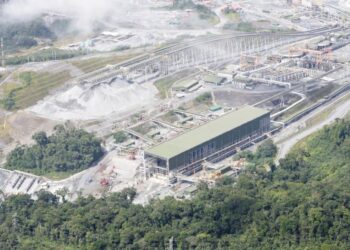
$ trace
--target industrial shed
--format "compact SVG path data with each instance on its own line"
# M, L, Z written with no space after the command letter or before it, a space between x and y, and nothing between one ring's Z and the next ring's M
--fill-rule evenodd
M220 85L224 83L226 79L227 78L216 76L217 75L207 74L209 75L205 75L202 79L205 83L215 84L216 85Z
M158 173L167 174L171 171L180 172L189 171L193 168L197 167L205 160L209 161L223 155L227 155L238 147L253 139L258 137L269 131L270 127L270 112L259 108L247 106L239 110L231 112L219 118L182 134L170 140L145 150L145 162L149 168L153 168Z

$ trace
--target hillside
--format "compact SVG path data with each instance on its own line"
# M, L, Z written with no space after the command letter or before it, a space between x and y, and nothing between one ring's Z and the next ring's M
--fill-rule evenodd
M60 204L56 196L46 193L41 193L35 202L27 196L15 196L7 198L0 208L0 244L3 249L158 249L164 249L169 246L169 239L173 238L174 249L350 249L350 231L350 122L339 120L334 124L313 135L301 143L276 167L272 165L275 149L269 141L261 146L255 155L245 154L251 163L236 183L230 179L223 179L217 187L209 190L205 184L199 185L199 191L193 200L178 201L171 198L153 201L145 207L131 204L136 191L128 189L101 199L81 198L75 203L64 202Z

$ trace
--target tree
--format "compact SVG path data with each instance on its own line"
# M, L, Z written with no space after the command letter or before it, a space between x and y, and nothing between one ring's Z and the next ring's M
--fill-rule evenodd
M277 148L276 146L271 139L269 139L265 141L260 145L258 146L257 153L257 157L260 158L274 158L277 153Z
M120 131L118 132L116 132L113 136L114 139L116 143L119 143L117 144L125 142L128 138L126 134L124 133L126 132Z
M15 93L12 89L9 94L5 96L5 97L2 101L2 103L5 109L8 110L13 110L15 107L16 103L14 97L15 99Z
M103 155L103 151L100 140L97 139L94 135L90 134L83 130L72 128L67 128L63 126L56 126L52 135L48 136L43 132L39 132L33 135L32 139L37 143L30 146L17 146L7 157L6 168L28 171L39 175L43 175L49 172L69 172L73 173L85 169L89 167L99 160Z
M59 198L45 191L39 192L35 200L28 195L20 195L5 197L0 206L0 246L4 249L162 249L169 247L169 238L176 249L340 249L350 249L350 238L349 234L350 222L350 183L349 179L350 159L348 148L350 141L350 135L343 131L350 122L340 123L324 129L296 147L276 169L270 172L272 178L266 178L260 172L266 160L273 160L269 158L258 159L269 154L255 152L249 160L254 162L254 167L245 169L235 182L224 179L217 185L212 187L200 182L196 195L190 200L178 200L172 197L161 199L155 199L143 206L132 203L137 191L131 187L120 192L106 195L98 199L91 197L78 197L76 201L59 203ZM63 129L58 137L49 137L49 141L66 141L71 133ZM19 148L18 157L27 149ZM307 172L305 180L300 177ZM78 132L81 136L85 137L83 132Z
M32 138L35 142L36 140L36 143L40 146L45 146L47 145L49 141L45 132L38 132L36 133L32 136Z

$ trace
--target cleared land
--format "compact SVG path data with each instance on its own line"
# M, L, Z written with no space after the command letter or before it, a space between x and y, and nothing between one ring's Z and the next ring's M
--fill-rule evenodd
M208 110L213 104L213 100L212 96L210 92L204 92L197 96L195 99L185 103L179 107L181 109L189 112L198 113L202 113L208 111Z
M156 88L157 88L159 92L160 98L164 99L170 96L171 92L171 88L174 84L174 83L183 79L191 73L191 71L190 70L186 70L176 74L168 76L164 78L157 80L154 84Z
M72 61L71 63L85 73L92 72L92 71L100 69L110 64L116 64L129 59L133 57L137 56L137 54L129 54L127 55L117 55L105 57L97 57L88 59Z
M238 23L241 19L240 16L240 14L236 12L232 12L225 14L225 15L230 21Z
M66 71L55 73L41 72L43 73L34 72L28 71L30 72L23 72L19 73L15 76L17 83L13 82L9 82L2 85L2 90L4 95L4 99L12 103L4 107L7 109L23 109L33 105L40 100L49 94L51 90L58 87L63 85L67 81L71 78L70 73Z

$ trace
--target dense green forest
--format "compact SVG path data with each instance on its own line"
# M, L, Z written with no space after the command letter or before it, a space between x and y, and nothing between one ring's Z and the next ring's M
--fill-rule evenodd
M70 20L56 20L49 26L46 25L43 18L38 18L31 21L25 22L19 22L15 23L4 20L0 20L0 35L4 40L4 48L7 55L6 62L7 65L17 65L29 62L39 62L53 60L63 60L86 54L86 51L74 50L67 50L52 48L47 48L28 54L22 55L21 53L14 56L12 54L17 52L22 49L27 49L38 45L38 41L51 47L53 41L57 40L57 34L60 36L69 34L69 30Z
M200 18L203 19L208 19L217 17L216 14L207 7L201 4L196 4L191 0L184 1L182 0L174 0L172 8L175 9L179 9L183 10L188 9L193 9L197 12L198 12Z
M56 196L43 192L38 194L38 199L34 201L27 195L10 196L0 205L0 249L164 249L169 246L169 240L173 237L174 249L316 249L330 250L339 249L350 249L350 122L339 120L335 124L320 131L303 142L281 162L278 167L273 166L273 159L276 149L272 143L268 142L261 146L255 154L243 154L251 163L237 181L225 178L214 188L210 189L204 184L199 184L199 191L193 199L180 201L170 198L162 200L154 200L147 206L133 205L132 201L136 193L132 188L100 199L88 198L80 198L74 203L67 202L59 203Z
M45 132L39 132L33 135L33 139L36 143L33 145L28 146L22 145L15 148L7 157L6 169L21 170L40 175L44 175L51 172L68 172L73 173L87 168L97 161L103 156L103 152L100 141L93 135L81 129L69 128L62 125L59 125L54 128L54 132L51 136L47 136Z
M37 41L36 38L47 39L55 39L55 35L44 23L42 19L39 18L29 22L15 23L6 22L5 20L0 20L0 37L4 37L4 42L6 46L5 49L10 51L14 50L18 48L29 48L37 45Z

